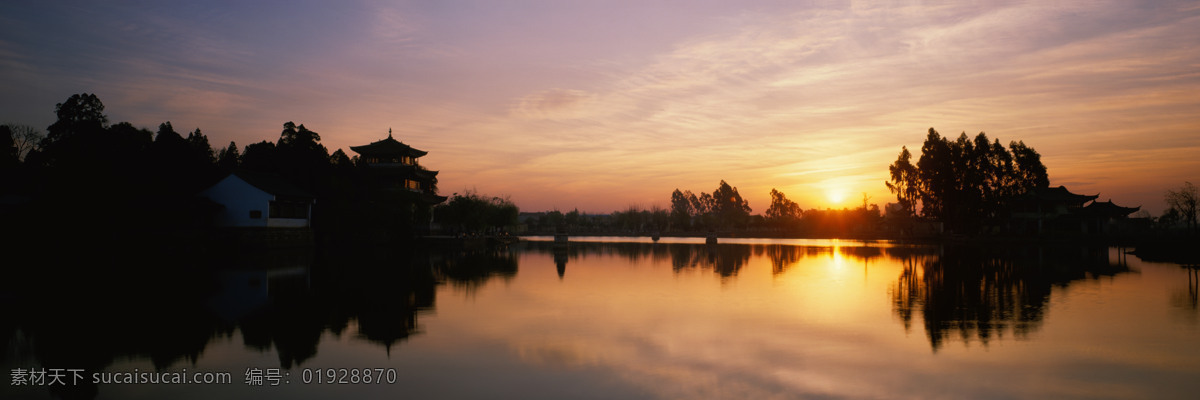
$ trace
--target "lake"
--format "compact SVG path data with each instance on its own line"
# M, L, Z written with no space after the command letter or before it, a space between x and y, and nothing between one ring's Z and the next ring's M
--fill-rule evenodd
M3 331L5 383L0 397L11 398L373 398L1194 398L1200 391L1200 313L1197 270L1174 264L1144 262L1118 248L1079 246L946 246L827 240L726 239L708 246L699 238L573 238L568 246L556 246L550 238L532 238L503 250L418 252L366 248L332 251L268 253L234 259L204 258L167 262L144 259L129 262L149 265L124 273L90 273L7 293Z

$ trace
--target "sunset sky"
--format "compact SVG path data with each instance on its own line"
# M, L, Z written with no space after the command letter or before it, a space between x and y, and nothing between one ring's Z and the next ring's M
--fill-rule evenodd
M951 137L983 131L1004 143L1019 139L1041 152L1053 185L1161 214L1164 190L1200 180L1200 1L1063 1L1040 2L644 1L355 1L108 2L4 1L0 7L0 122L46 127L54 121L54 106L76 93L96 93L112 121L153 129L166 120L181 132L200 128L216 147L277 139L284 122L293 121L319 133L330 151L382 139L391 127L396 138L430 153L420 163L438 171L442 195L473 189L489 195L508 195L525 211L556 209L607 212L628 207L667 206L673 188L712 192L722 178L740 191L756 214L765 211L773 187L806 208L855 207L866 192L879 205L896 200L883 185L902 145L914 150L914 162L928 127Z

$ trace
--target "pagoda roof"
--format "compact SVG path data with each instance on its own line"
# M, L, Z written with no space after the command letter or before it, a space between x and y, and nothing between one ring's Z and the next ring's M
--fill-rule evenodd
M1095 200L1100 195L1083 195L1072 193L1063 186L1054 187L1036 188L1026 193L1025 197L1035 200L1047 202L1057 202L1082 204L1088 201Z
M426 155L426 151L419 150L394 139L389 130L389 134L386 139L380 140L366 145L356 146L350 146L351 150L363 156L407 156L416 158Z
M1115 205L1111 200L1104 202L1095 201L1082 209L1088 213L1094 215L1114 217L1124 217L1138 211L1141 207L1126 207Z

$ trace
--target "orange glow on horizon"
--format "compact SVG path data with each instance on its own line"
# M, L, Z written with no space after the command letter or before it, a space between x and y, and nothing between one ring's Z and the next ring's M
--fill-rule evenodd
M226 25L176 16L194 13L113 5L17 7L34 30L1 45L0 82L13 89L1 97L0 121L44 127L54 123L53 105L66 93L93 91L103 99L110 121L152 128L167 120L184 129L202 128L214 148L277 140L281 122L294 120L319 133L330 152L380 140L394 126L396 139L430 153L420 164L438 172L441 195L467 190L510 198L524 211L573 210L603 214L632 206L667 208L672 189L711 192L721 179L738 188L756 215L770 207L769 190L777 187L804 210L856 208L864 193L879 207L896 200L883 185L902 145L918 160L925 133L931 126L949 138L983 131L1003 144L1019 139L1038 150L1052 183L1161 215L1163 191L1200 178L1199 137L1200 82L1197 21L1200 9L1186 2L1146 8L1133 3L956 3L935 6L833 5L781 2L748 7L737 1L688 6L687 18L665 18L657 3L583 6L573 2L512 4L513 13L489 13L489 7L468 7L445 12L410 2L338 6L349 30L324 26L299 36L236 34L268 28L250 12L229 12ZM301 24L330 14L320 3L292 7L275 22ZM173 20L153 36L112 28L138 25L158 17ZM115 21L102 26L69 23L83 19ZM612 16L620 14L628 29L612 29Z

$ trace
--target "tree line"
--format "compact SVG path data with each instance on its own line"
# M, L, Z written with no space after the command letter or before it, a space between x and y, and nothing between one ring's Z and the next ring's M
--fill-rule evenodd
M921 149L921 155L915 166L911 161L912 154L904 146L896 161L889 167L890 179L885 185L897 196L897 202L905 215L920 216L941 221L951 230L972 233L984 227L993 226L1006 216L1017 196L1038 188L1049 187L1048 173L1038 152L1021 141L1012 141L1006 149L998 140L990 141L982 131L972 140L964 132L954 141L943 137L931 127Z
M1027 193L1049 187L1048 170L1037 151L1022 141L1012 141L1006 146L982 132L972 138L963 133L953 140L929 128L917 161L905 145L895 161L889 167L889 180L884 184L896 197L895 207L884 216L876 205L869 204L865 192L862 205L853 209L802 210L799 205L777 189L770 190L771 203L763 215L749 215L751 209L735 188L722 181L711 194L676 189L671 195L669 221L672 230L694 231L736 229L779 232L796 235L833 236L860 234L878 234L885 225L910 225L917 219L942 222L949 231L972 234L1000 229ZM1158 220L1161 226L1183 224L1194 230L1197 224L1197 189L1188 181L1182 187L1166 191L1167 211Z
M532 232L547 234L558 232L566 232L578 234L650 234L667 232L670 228L668 211L658 207L653 207L646 209L636 206L630 206L623 210L614 211L608 214L587 214L576 209L566 212L555 210L545 212L525 213L522 219L526 229Z
M455 193L450 196L446 202L435 207L434 212L436 219L445 229L457 234L468 234L505 231L518 224L519 209L509 198L496 196L490 197L469 190L461 194Z
M410 199L372 196L367 175L358 161L339 149L331 154L321 142L320 134L292 121L286 122L276 141L265 140L242 147L233 142L215 149L201 129L180 133L167 120L154 132L122 121L111 125L98 96L83 92L55 106L56 121L43 133L29 126L12 124L0 126L0 195L29 197L47 209L43 212L53 218L95 220L106 215L111 223L154 225L198 223L206 205L193 195L238 168L273 173L320 198L313 212L314 224L338 232L362 231L354 225L370 220L388 231L413 232L433 215L446 228L464 232L506 228L517 224L517 208L510 200L467 192L455 195L435 210L419 206ZM930 127L917 162L906 146L890 166L887 187L897 197L898 217L941 221L954 232L975 233L1001 224L1020 195L1049 185L1048 173L1039 153L1021 141L1010 142L1007 147L981 133L971 138L964 133L952 141ZM734 230L816 235L837 235L875 232L884 220L879 208L865 199L858 209L804 210L781 191L771 189L771 203L762 215L752 215L750 206L735 187L722 180L711 193L676 189L670 195L669 210L632 207L599 220L573 212L545 212L525 222L534 230L561 229L619 230L644 232ZM1194 230L1197 224L1196 187L1187 183L1164 196L1169 208L1158 221L1169 224L1183 224Z
M1012 203L1020 194L1049 185L1047 170L1036 150L1020 141L1011 142L1007 148L997 140L992 141L982 132L972 139L964 133L955 140L948 140L931 127L921 150L920 158L914 165L910 151L904 146L898 158L889 168L891 180L884 183L896 195L901 217L921 217L941 221L953 230L967 232L997 224L1005 217ZM671 195L671 221L675 226L693 229L734 229L755 226L813 234L830 234L863 233L877 231L883 219L877 206L869 204L865 194L863 204L854 210L803 210L783 193L773 188L770 193L771 203L761 219L751 219L750 208L735 189L722 180L714 193L695 194L677 189Z
M370 172L339 148L331 154L321 142L320 134L292 121L285 122L277 138L239 147L234 141L215 150L200 128L181 134L169 121L161 123L156 131L134 127L129 121L110 124L103 102L94 94L76 94L55 106L56 121L42 134L35 128L12 124L0 127L0 176L4 177L0 195L9 196L37 211L8 208L6 213L38 216L25 218L22 227L52 229L52 221L129 230L144 228L193 228L205 226L213 205L195 195L237 169L274 174L316 197L312 226L320 233L338 235L358 233L413 234L427 228L431 211L411 197L383 195L372 189Z

